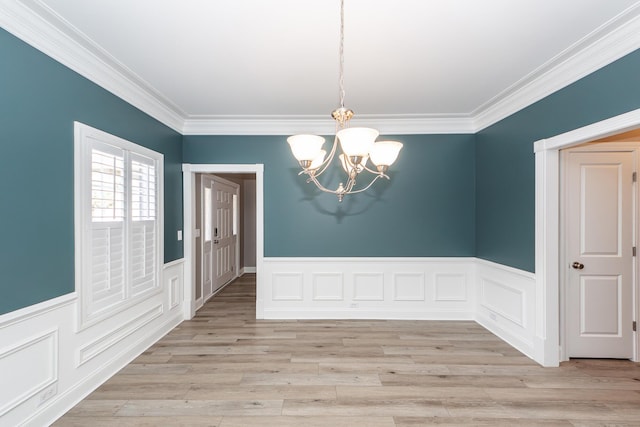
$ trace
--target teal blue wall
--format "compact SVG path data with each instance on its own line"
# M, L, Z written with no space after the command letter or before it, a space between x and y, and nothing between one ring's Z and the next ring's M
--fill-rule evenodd
M182 225L181 163L261 163L265 165L265 255L269 257L288 256L475 256L529 271L534 271L534 141L640 108L640 52L633 53L474 135L397 135L405 146L388 182L383 182L369 193L347 197L341 205L333 196L318 193L300 177L284 136L181 136L176 132L0 29L0 220L5 229L0 244L0 314L74 291L73 220L73 121L79 121L165 154L165 263L183 257L183 247L174 237Z
M0 224L4 225L0 242L0 314L4 313L74 291L73 172L73 122L78 121L163 153L165 157L165 262L182 257L182 247L174 237L182 225L181 135L4 31L0 30L0 206Z
M386 256L390 257L417 256L474 256L475 190L475 148L473 135L403 135L390 138L404 142L404 147L397 162L390 172L391 180L380 183L372 192L348 196L340 204L334 195L320 194L297 173L299 169L286 141L286 136L185 136L183 140L183 158L186 163L248 164L264 163L265 227L265 257L279 257Z
M476 190L476 255L481 258L533 272L535 263L534 251L535 225L535 162L532 144L537 140L549 137L640 108L640 50L629 55L493 125L477 134Z

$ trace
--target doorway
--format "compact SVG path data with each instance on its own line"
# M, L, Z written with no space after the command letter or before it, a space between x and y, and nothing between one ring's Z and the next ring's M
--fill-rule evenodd
M561 341L565 357L634 359L634 308L638 287L635 273L637 269L635 253L638 218L636 173L640 146L640 138L633 132L561 150L560 231L560 283Z
M560 266L560 150L608 137L640 129L640 108L586 126L534 142L533 146L535 155L535 287L536 291L535 316L534 359L544 366L558 366L560 361L567 360L565 348L565 338L562 332L564 328L563 306L560 302L561 293L560 288L561 275ZM637 344L639 331L635 331L636 345L634 351L634 361L640 360L640 352ZM636 297L634 303L634 321L640 311L640 298Z
M202 272L197 253L197 244L204 231L197 228L197 213L200 207L200 193L198 189L198 174L218 175L226 178L242 176L244 174L250 174L255 180L254 189L255 211L252 217L252 224L244 224L246 230L255 229L255 244L247 257L256 259L254 268L236 270L239 275L245 272L256 272L256 319L264 318L263 300L261 292L264 239L263 172L264 168L263 164L243 165L187 164L183 164L183 198L184 220L184 315L185 319L192 319L203 295L198 295L200 287L196 285ZM242 236L242 227L238 227L238 235ZM216 230L212 230L212 241L214 234Z

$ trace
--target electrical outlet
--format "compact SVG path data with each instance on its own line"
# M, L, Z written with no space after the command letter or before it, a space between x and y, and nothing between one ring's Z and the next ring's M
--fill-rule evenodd
M351 303L350 306L350 308L357 308L359 307L358 303Z
M45 402L50 399L55 395L57 394L57 385L58 384L54 383L44 389L40 394L39 406Z
M495 321L497 320L497 317L495 313L491 312L490 311L489 316L490 318Z

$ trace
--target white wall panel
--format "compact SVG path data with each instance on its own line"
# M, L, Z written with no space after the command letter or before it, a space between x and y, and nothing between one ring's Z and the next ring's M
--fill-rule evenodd
M312 276L312 286L313 290L312 299L316 301L342 301L344 298L344 294L343 273L314 273Z
M165 286L165 294L167 294L169 310L172 310L181 306L184 300L183 298L184 278L184 263L182 259L166 264L165 264L163 272L163 279Z
M369 273L355 272L353 275L353 289L352 293L354 301L384 301L384 273Z
M16 344L0 349L0 371L2 375L2 380L0 388L0 417L55 383L58 379L58 330L54 329L45 333L30 337Z
M425 279L423 273L397 273L393 275L393 297L394 301L425 301Z
M444 273L435 273L434 288L435 292L434 301L466 301L468 297L467 292L468 290L467 275L463 274L451 273L446 274Z
M110 348L117 345L123 340L130 336L159 317L163 314L163 304L153 306L151 309L146 310L141 314L128 321L126 321L114 329L82 346L78 351L78 366L82 365L97 356L106 351Z
M484 260L476 260L477 265L476 284L478 303L476 307L476 321L530 357L535 357L535 346L539 344L535 337L535 303L536 299L535 288L535 274L504 266Z
M511 321L517 325L523 327L525 322L524 315L524 294L523 290L505 283L481 278L480 281L481 305L494 313L499 315Z
M172 309L176 307L180 304L181 300L181 282L177 276L169 279L169 290L170 294L169 299L170 301L169 308Z
M304 292L303 293L304 279L304 275L301 273L274 273L271 278L272 280L272 300L277 301L299 301L303 300Z

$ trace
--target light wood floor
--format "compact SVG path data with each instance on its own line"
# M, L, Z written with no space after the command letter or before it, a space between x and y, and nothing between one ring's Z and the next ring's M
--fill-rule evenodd
M193 320L184 322L66 414L54 426L220 426L309 427L380 426L412 427L432 424L498 426L528 425L579 426L640 426L640 365L627 361L577 360L562 364L560 368L542 368L474 322L341 320L335 321L255 321L255 277L247 274L230 285L204 306Z

